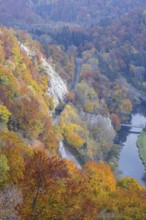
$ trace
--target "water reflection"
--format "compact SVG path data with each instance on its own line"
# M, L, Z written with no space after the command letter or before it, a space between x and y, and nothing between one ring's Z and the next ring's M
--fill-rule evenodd
M118 169L123 172L122 173L121 176L123 177L127 176L135 178L144 185L144 181L142 179L145 169L144 171L144 166L142 163L141 159L139 158L138 149L136 145L139 133L132 133L135 132L140 132L143 130L139 128L128 128L124 127L119 133L119 141L122 146L123 146L120 153L120 157L118 165ZM146 121L146 106L139 106L133 111L132 116L130 123L130 124L135 125L144 125Z

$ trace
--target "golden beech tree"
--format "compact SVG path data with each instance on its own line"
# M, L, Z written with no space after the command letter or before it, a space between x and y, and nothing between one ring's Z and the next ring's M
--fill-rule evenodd
M93 198L92 199L94 198L94 200L97 204L99 209L104 209L104 208L108 202L111 193L113 193L116 189L116 184L114 176L111 169L108 165L103 162L98 163L98 164L92 161L88 161L83 167L83 171L87 178L90 190L90 194L91 193Z
M82 146L83 145L83 141L82 137L77 133L82 130L80 126L76 124L70 124L67 126L65 126L64 131L64 136L67 141L67 143L77 148Z
M31 157L29 157L26 163L25 168L24 177L21 183L22 187L23 200L23 204L19 207L19 213L22 219L34 220L45 219L43 220L59 218L64 207L63 199L62 194L64 191L65 180L68 176L68 172L65 163L61 160L54 157L50 158L48 156L46 153L38 149L36 149Z
M61 130L68 144L74 146L72 147L78 148L82 146L83 144L82 131L83 129L80 124L80 119L77 113L77 111L73 106L68 104L65 108L61 114L60 120L60 124Z
M0 127L1 125L3 129L4 128L8 126L7 125L9 121L10 115L11 117L11 113L4 105L0 105Z
M62 220L74 219L72 220L81 219L93 219L90 217L97 215L97 208L95 203L91 198L90 191L87 187L88 185L84 176L79 169L73 166L72 162L67 161L64 159L58 159L54 157L49 158L47 154L41 150L35 149L32 156L27 159L25 167L24 177L21 182L23 202L17 209L22 219L35 220L39 219L48 220L48 219L53 220L57 219Z
M0 144L2 153L4 154L7 160L7 163L9 167L8 174L7 182L9 183L18 184L21 178L22 179L23 177L24 168L25 160L25 155L28 154L29 154L30 150L26 148L26 147L23 140L14 133L9 131L5 132L4 131L0 131Z
M111 169L108 165L103 162L98 163L98 164L92 161L88 161L83 167L83 171L86 175L88 179L92 189L93 189L93 193L95 194L96 197L98 194L108 194L116 189L116 184L114 176Z

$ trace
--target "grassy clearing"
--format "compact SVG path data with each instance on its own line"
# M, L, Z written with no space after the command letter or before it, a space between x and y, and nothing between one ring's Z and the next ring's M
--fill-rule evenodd
M142 132L139 137L137 141L137 145L139 149L139 153L141 158L142 159L145 166L146 168L146 132Z

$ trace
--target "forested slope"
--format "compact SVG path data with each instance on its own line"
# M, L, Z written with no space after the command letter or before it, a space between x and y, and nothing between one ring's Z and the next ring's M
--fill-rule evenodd
M105 74L108 73L109 77L113 75L117 78L120 74L127 78L128 80L140 89L145 90L145 79L146 81L145 72L145 58L146 54L145 41L145 37L146 32L145 28L146 22L146 7L143 7L134 11L130 13L126 16L121 19L121 21L115 22L110 26L106 29L100 26L95 26L91 28L92 37L92 41L97 49L100 53L102 62L105 67L103 69Z
M55 152L55 145L57 148L57 144L50 116L49 115L50 110L48 110L53 108L53 102L52 97L49 96L48 92L48 88L49 76L46 74L41 66L42 63L40 54L40 45L36 42L31 43L31 41L28 36L24 34L22 35L12 30L1 28L0 39L1 44L0 47L1 58L0 63L1 66L0 71L0 91L1 113L1 128L14 132L18 133L21 137L26 139L30 145L33 144L33 141L37 140L44 143L44 147L48 148L47 147L48 142L53 143L50 145L54 146L54 150L52 147L52 153ZM33 58L26 53L23 48L22 44L29 44L30 50L37 55L33 56ZM46 132L48 128L52 133L52 137ZM15 33L18 37L16 39Z
M136 180L129 178L120 179L116 181L111 169L105 162L96 163L92 161L87 162L80 171L72 162L63 159L59 159L57 141L62 135L67 142L77 148L84 143L82 125L78 116L77 112L71 103L66 106L60 117L60 128L52 126L51 112L54 107L53 103L54 97L50 94L48 88L51 84L51 75L47 74L46 69L50 65L47 61L39 44L23 33L17 32L11 29L0 28L0 51L1 55L0 64L0 175L0 219L44 219L60 220L71 219L97 219L104 218L141 219L145 220L146 208L145 200L146 196L145 188L140 185ZM92 91L84 95L93 97L97 99L96 93ZM78 90L82 91L82 85L88 87L87 82L83 82L78 86ZM67 98L73 102L72 94ZM100 136L102 142L106 137ZM85 103L77 102L77 106ZM89 156L93 155L90 147L90 152ZM93 134L88 137L95 135L96 131L94 130ZM93 108L86 107L88 111ZM88 146L84 144L85 149ZM106 124L108 119L105 119ZM82 96L77 98L81 99Z
M146 89L146 68L145 59L146 55L145 40L146 10L145 1L130 0L116 1L92 1L84 0L79 1L41 0L26 1L22 0L17 1L9 0L0 2L0 22L9 26L15 26L25 29L29 29L33 37L38 38L43 42L42 46L24 32L4 27L0 27L0 219L45 220L61 220L76 219L81 220L104 219L128 219L145 220L146 214L146 189L135 180L129 177L118 179L113 175L120 147L114 144L116 133L120 128L121 121L127 121L134 106L144 100ZM79 156L83 164L82 169L78 169L72 162L60 158L59 147L59 141L63 141L65 145ZM55 116L55 108L59 115ZM62 21L61 25L55 22Z

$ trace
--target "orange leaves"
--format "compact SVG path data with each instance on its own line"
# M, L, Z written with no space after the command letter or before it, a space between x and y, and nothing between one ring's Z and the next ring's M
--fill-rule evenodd
M63 190L63 180L68 177L68 173L64 161L55 158L49 158L45 152L39 150L35 150L32 157L28 159L25 168L24 178L22 182L23 196L23 203L19 210L20 214L23 219L48 219L52 217L57 217L59 212L58 210L62 209L63 203L62 205L61 194L62 194L60 190Z
M108 194L116 189L116 184L114 176L109 166L107 165L103 162L98 163L98 164L92 161L90 161L86 163L83 168L83 173L84 171L89 180L89 184L91 184L91 186L95 195L96 196L101 193L102 194L103 192L103 195L107 193Z
M1 130L0 135L0 143L2 147L1 149L3 154L6 156L7 162L9 167L8 176L8 182L15 183L13 184L18 184L20 180L21 179L23 178L24 164L24 159L25 155L27 152L25 145L21 138L16 135L15 133L11 132L2 132Z
M113 125L117 131L120 127L121 121L119 117L117 116L119 115L117 115L113 113L112 112L111 117Z
M57 147L57 141L54 129L53 125L52 127L52 122L50 118L45 110L42 106L38 99L32 96L33 97L23 97L22 99L15 103L15 108L12 109L13 116L16 121L18 125L17 124L18 129L21 129L22 134L27 138L33 140L40 139L38 140L42 141L45 146L49 151L50 156L51 155L56 155Z
M42 123L43 123L42 119L41 110L40 102L39 104L38 100L33 97L28 97L30 98L25 97L15 103L15 108L12 109L12 112L18 123L21 130L22 128L24 132L27 137L31 138L38 137L36 136L40 133L43 126Z
M67 219L92 220L98 218L102 212L106 216L112 216L123 219L131 219L144 220L146 205L145 198L146 200L146 193L140 185L135 181L128 178L118 181L118 187L116 187L114 176L109 166L103 162L97 163L90 161L80 170L75 166L71 162L54 157L50 157L42 150L36 148L30 154L25 152L24 148L18 147L20 143L23 145L19 138L13 134L9 134L2 133L0 138L6 144L4 152L8 160L12 174L17 177L17 181L12 178L12 182L20 186L22 192L23 200L17 208L21 219L26 219L37 220L41 219L46 220L51 219L58 219L69 220ZM13 163L17 163L18 169L23 169L23 176L20 172L19 173ZM17 145L13 149L13 139L16 139ZM24 164L17 153L18 151L24 159ZM17 158L14 158L14 154L19 158L22 165L18 163ZM6 145L11 152L8 152ZM11 151L12 147L13 151Z
M124 99L122 102L121 108L121 112L125 114L127 114L131 113L132 109L132 104L130 100L128 99Z

